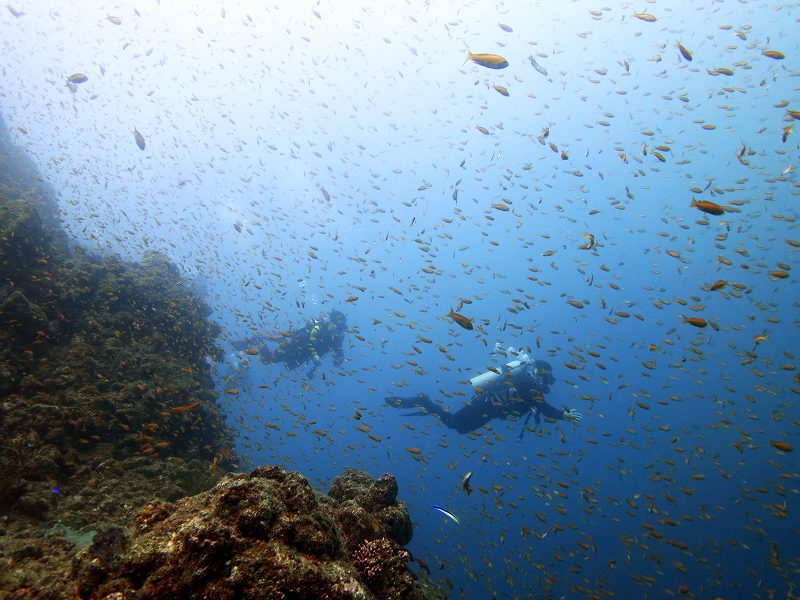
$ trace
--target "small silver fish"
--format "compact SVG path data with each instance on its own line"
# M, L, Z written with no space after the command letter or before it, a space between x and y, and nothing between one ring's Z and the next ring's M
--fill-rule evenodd
M136 145L138 146L140 150L144 150L146 146L144 137L142 135L138 130L134 129L133 133Z
M544 76L548 76L548 73L545 67L538 63L531 54L528 58L531 64L535 70Z

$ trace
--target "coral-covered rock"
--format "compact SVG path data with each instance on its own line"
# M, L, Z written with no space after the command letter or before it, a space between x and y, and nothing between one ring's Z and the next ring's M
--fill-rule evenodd
M22 292L15 290L5 297L0 304L0 317L10 328L12 332L24 334L27 339L35 339L37 331L46 330L48 326L48 320L44 311L37 305L31 302Z
M72 598L76 593L67 574L79 545L64 534L87 537L129 523L138 510L150 501L171 502L214 486L222 470L235 466L232 438L219 405L209 363L219 355L219 326L208 319L210 309L167 256L147 251L140 264L125 262L113 255L94 255L69 242L59 223L57 197L37 173L24 150L12 148L0 116L0 424L0 597ZM95 589L89 571L98 571L106 581L107 553L90 558L100 565L87 567L84 587ZM63 529L42 536L58 523Z
M138 514L130 541L115 530L101 534L73 566L79 596L85 598L107 598L120 593L132 598L198 597L231 598L363 599L384 598L408 599L443 598L444 594L418 581L407 566L410 556L380 525L380 521L357 501L361 500L377 513L393 508L410 522L405 508L396 503L397 484L388 474L375 481L365 473L348 471L334 482L331 495L323 496L314 491L302 475L275 467L261 467L249 475L229 475L208 491L171 503L156 503L145 506ZM354 531L353 522L359 520L370 524Z
M373 516L377 524L378 529L384 531L386 536L400 545L407 545L411 540L413 531L410 517L404 505L394 505L382 509L376 512Z
M396 499L398 488L395 478L387 473L374 481L368 474L354 470L347 470L333 481L328 495L338 501L336 509L337 519L346 524L345 545L349 552L354 552L363 539L374 539L383 534L401 547L410 542L412 534L412 525L410 517L404 504L397 503Z
M387 596L396 597L405 597L409 594L412 582L405 577L406 569L406 564L410 558L409 553L387 538L383 537L373 540L364 540L353 554L353 564L363 578L367 581L369 586L375 589L385 590Z
M200 470L180 481L202 481L209 462L231 464L231 437L217 403L207 358L218 355L219 326L207 319L208 307L182 279L176 265L161 253L147 252L140 265L124 263L114 256L96 257L57 241L27 196L11 198L0 195L0 335L0 423L0 512L39 517L42 511L32 511L22 495L29 481L70 479L72 496L92 478L92 472L81 467L110 458L144 457L155 466L166 458L199 459ZM179 497L199 490L175 486L172 494Z

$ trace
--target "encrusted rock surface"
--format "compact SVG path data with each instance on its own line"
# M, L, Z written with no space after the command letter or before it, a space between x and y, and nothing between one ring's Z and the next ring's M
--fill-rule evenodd
M275 467L259 467L249 475L228 475L211 490L171 503L160 502L146 505L137 516L130 539L116 528L95 537L94 543L75 562L73 570L79 597L93 599L148 598L337 599L406 599L445 598L444 593L414 576L407 566L411 555L402 547L411 537L411 521L405 506L396 500L397 486L393 476L385 475L376 480L363 472L348 470L334 481L328 496L316 493L302 475Z
M6 128L0 117L0 600L10 594L22 597L73 597L66 575L76 550L97 531L128 524L141 506L156 499L171 501L212 487L224 468L234 467L233 439L219 407L207 359L220 353L217 341L220 329L209 317L211 310L167 256L148 251L139 263L124 262L114 255L92 255L70 241L60 227L58 205L51 188L41 179L23 151L10 145Z
M229 458L232 438L219 409L206 357L218 355L216 339L221 329L208 318L210 310L181 278L175 265L159 253L149 252L139 264L124 263L115 257L97 257L53 243L34 206L22 199L0 197L0 436L0 513L26 519L65 519L64 514L47 514L53 506L50 488L61 488L63 499L89 494L99 483L95 471L104 464L106 476L127 476L127 469L143 469L143 461L162 471L161 461L171 458L193 462L194 477L172 478L176 482L202 478L210 462ZM127 502L138 494L128 486ZM184 488L181 495L198 491L197 487ZM63 509L69 500L54 505ZM123 521L131 515L120 511Z

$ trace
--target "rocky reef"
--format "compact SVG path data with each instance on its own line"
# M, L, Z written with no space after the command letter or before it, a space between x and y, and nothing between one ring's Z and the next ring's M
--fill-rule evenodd
M210 309L184 281L175 265L158 252L149 252L138 264L125 263L115 256L95 257L71 243L57 226L55 202L21 156L0 143L0 427L0 597L8 590L49 589L58 597L77 542L100 528L128 523L142 505L155 499L173 500L211 487L221 474L217 469L234 467L233 435L224 425L207 359L218 354L219 327L209 319Z
M71 244L61 226L59 205L56 200L57 196L52 186L42 179L35 164L23 148L12 143L8 127L2 115L0 115L0 198L13 198L18 199L33 207L37 212L47 234L48 244L63 248Z
M374 481L365 473L347 472L336 480L327 496L315 492L301 475L263 466L249 475L223 475L237 467L232 432L226 428L209 366L219 357L219 327L209 318L211 310L168 257L151 250L137 264L88 253L69 240L59 226L57 202L22 151L9 146L5 126L0 119L0 598L420 598L440 596L414 577L408 566L410 555L402 547L411 539L411 522L404 506L396 502L397 485L390 475Z
M52 245L36 209L29 203L0 198L0 419L0 512L25 518L44 519L52 504L53 489L59 490L62 504L82 493L84 502L98 503L94 493L85 489L87 483L98 478L98 469L108 476L141 467L141 460L122 466L121 461L150 456L155 462L173 456L205 463L229 457L231 436L223 424L205 357L217 354L216 339L220 329L207 318L211 311L182 285L177 268L159 253L149 253L140 264L126 264L113 257L102 259Z
M407 567L411 556L402 546L411 539L412 526L406 507L396 501L397 483L389 474L374 480L364 472L348 471L336 478L327 496L315 492L302 475L273 466L258 468L249 475L229 475L209 491L172 503L158 502L147 505L139 513L130 539L120 528L112 528L96 536L92 545L76 560L73 569L79 597L94 599L128 598L303 599L404 599L445 598L444 594L424 580L418 580Z

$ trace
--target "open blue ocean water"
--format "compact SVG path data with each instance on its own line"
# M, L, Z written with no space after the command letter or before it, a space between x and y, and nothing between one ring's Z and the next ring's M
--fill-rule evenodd
M395 475L416 526L410 552L454 598L790 598L800 594L799 328L799 4L736 1L550 2L162 2L17 1L0 10L0 114L59 196L63 226L79 245L134 261L153 248L169 256L212 307L227 358L211 365L244 468L275 462L300 471L323 491L345 467ZM581 412L580 423L495 420L469 434L459 434L432 416L388 406L383 398L423 393L454 412L474 394L469 379L504 364L509 346L551 363L557 381L545 398L552 406ZM347 315L343 365L325 355L313 376L237 352L232 341L260 333L277 337L335 309ZM452 309L473 322L469 331L447 315ZM468 471L473 493L461 486Z

